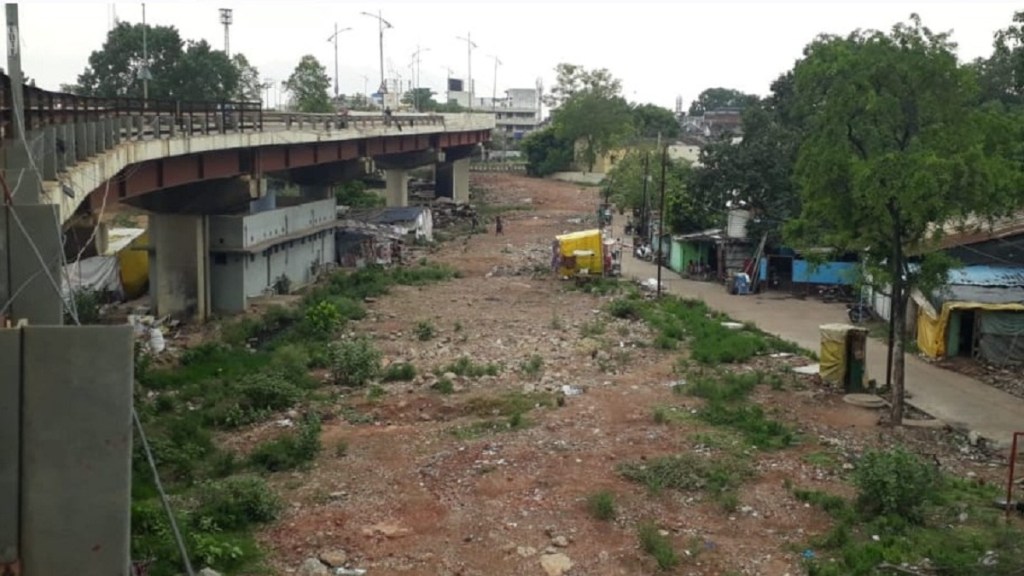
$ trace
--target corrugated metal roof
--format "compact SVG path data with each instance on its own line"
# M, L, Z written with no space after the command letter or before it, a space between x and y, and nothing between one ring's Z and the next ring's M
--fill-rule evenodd
M965 286L996 287L1024 287L1024 266L1019 267L978 265L954 269L949 272L948 285Z

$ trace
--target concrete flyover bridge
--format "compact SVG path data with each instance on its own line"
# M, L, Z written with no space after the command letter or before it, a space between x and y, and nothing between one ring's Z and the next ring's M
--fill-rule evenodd
M63 239L54 233L54 216L65 233L77 227L104 238L98 217L104 206L121 201L150 213L150 291L158 314L185 313L203 318L213 311L236 311L244 308L246 301L285 274L296 287L310 280L315 263L334 261L333 242L326 241L334 220L333 185L377 169L385 171L388 205L407 205L407 170L424 166L435 168L437 195L468 202L469 157L489 138L495 123L491 114L384 114L362 113L305 114L264 110L259 102L206 102L89 98L23 86L17 95L8 76L0 74L0 128L6 203L18 206L19 221L0 225L27 231L10 242L10 276L0 283L0 297L23 289L11 305L12 317L35 316L28 296L45 285L37 273L42 258L56 278ZM272 179L298 184L301 198L283 197L267 183ZM45 314L59 324L59 309Z

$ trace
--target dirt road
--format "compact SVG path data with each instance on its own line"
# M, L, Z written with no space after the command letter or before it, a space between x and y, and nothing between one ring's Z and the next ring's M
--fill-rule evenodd
M934 366L913 355L906 356L906 389L911 395L909 404L957 428L975 432L1001 448L1009 447L1014 432L1024 430L1024 399L1018 398L970 377ZM670 270L663 269L663 280L671 293L697 298L741 321L750 321L767 331L794 342L809 350L818 350L820 346L819 326L827 323L848 322L843 304L827 304L819 301L794 299L775 293L741 296L729 295L720 284L685 280ZM881 382L885 381L887 346L877 339L869 339L867 355L869 376ZM625 257L624 274L643 279L656 276L656 265L634 258L630 254Z

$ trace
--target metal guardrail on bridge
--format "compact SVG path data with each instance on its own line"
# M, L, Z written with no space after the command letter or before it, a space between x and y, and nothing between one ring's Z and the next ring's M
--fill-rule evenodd
M264 110L260 101L201 101L125 98L102 98L47 91L26 84L23 88L24 129L34 155L43 158L41 164L43 180L55 180L58 173L95 154L104 152L124 142L200 135L288 130L335 130L384 126L408 127L427 125L445 126L442 115L373 115L338 113L315 114ZM17 134L10 77L0 73L0 148Z
M470 162L470 170L480 172L520 172L525 173L527 164L522 162L501 162L484 161L480 162Z

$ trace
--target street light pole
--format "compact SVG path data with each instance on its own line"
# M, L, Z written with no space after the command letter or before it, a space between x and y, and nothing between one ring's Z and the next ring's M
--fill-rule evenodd
M384 70L384 50L383 46L384 30L387 29L393 28L393 25L382 17L380 9L376 15L368 12L361 12L361 14L378 20L379 28L379 57L381 82L379 91L382 96L387 92Z
M467 91L469 95L469 110L472 111L473 105L473 98L474 92L472 74L472 49L478 47L471 39L471 32L468 32L466 37L457 37L458 40L466 41L467 45L467 62L468 86Z
M498 67L503 64L497 56L492 55L491 57L494 59L494 73L492 89L492 112L496 106L496 93L497 79Z
M352 30L351 26L340 30L336 22L334 25L334 34L328 38L328 42L333 42L334 48L334 92L335 100L337 101L339 97L339 73L338 42L338 38L341 33Z

